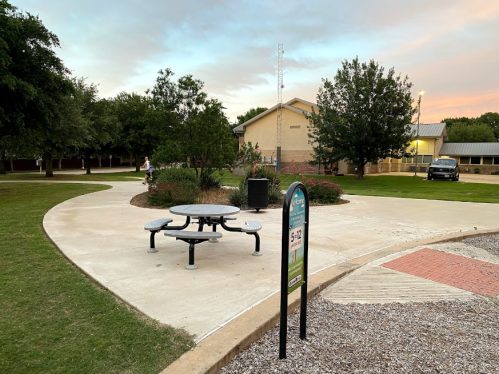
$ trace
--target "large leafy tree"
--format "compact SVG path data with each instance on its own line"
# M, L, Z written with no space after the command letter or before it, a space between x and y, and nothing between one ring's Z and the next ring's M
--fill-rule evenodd
M358 179L363 179L364 166L369 162L376 162L387 157L399 158L403 156L411 140L409 124L416 111L412 106L413 101L410 90L412 86L407 77L403 78L391 68L385 75L385 69L372 60L368 63L362 63L356 58L350 62L345 60L332 82L325 78L317 96L318 112L314 110L310 117L309 137L314 151L313 156L316 162L322 157L327 157L330 162L346 159L351 160L358 168Z
M45 160L47 177L53 177L52 161L56 156L60 157L84 146L90 135L90 121L83 113L85 106L85 87L83 79L70 79L72 90L63 96L58 106L57 115L51 117L45 124L43 128L39 129L36 133L35 141L37 152Z
M157 138L149 126L149 118L151 107L151 98L134 93L123 92L118 94L115 100L116 104L115 111L118 120L121 125L121 133L117 142L115 149L122 154L130 154L135 158L136 170L139 173L140 169L139 159L151 153L157 144Z
M82 137L79 145L75 146L76 150L75 155L81 157L85 160L86 170L86 174L91 174L91 157L98 156L101 151L108 148L116 139L121 128L120 124L114 112L114 103L110 100L98 98L98 86L92 83L87 84L83 78L73 80L77 91L73 97L75 104L79 109L82 122L86 135Z
M190 75L182 77L176 82L172 81L173 73L168 69L159 73L156 84L151 92L153 99L153 107L162 114L156 115L163 121L163 142L154 156L153 162L158 163L190 162L194 168L198 177L202 178L214 169L222 168L228 163L232 163L234 159L234 153L232 135L229 122L224 112L222 103L214 99L209 99L206 93L202 91L203 82L194 78Z
M480 123L486 124L491 128L494 133L495 137L496 140L499 141L499 113L495 112L486 112L476 119Z
M497 141L493 131L489 125L482 123L468 124L457 122L455 122L451 128L448 133L448 142L492 142Z
M447 130L449 135L449 141L454 142L488 142L499 141L499 113L493 112L487 112L478 117L462 117L446 118L442 120L442 123L446 123Z
M0 173L5 173L4 161L8 151L7 147L15 142L25 142L25 148L30 148L38 142L51 138L59 130L61 114L63 108L62 104L65 98L72 90L72 84L67 78L69 72L52 49L59 46L59 41L56 35L47 30L39 18L28 13L21 13L6 0L0 0L0 98L0 165Z

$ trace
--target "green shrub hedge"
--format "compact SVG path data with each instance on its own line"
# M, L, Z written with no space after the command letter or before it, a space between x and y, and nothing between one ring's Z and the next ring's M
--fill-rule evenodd
M180 168L158 169L154 174L154 178L149 188L149 194L148 199L150 204L156 206L169 207L175 205L192 204L200 202L201 194L201 189L196 175L187 169Z
M329 204L337 202L340 198L343 193L343 191L340 185L328 180L319 179L313 178L306 178L302 182L307 189L310 201L312 201L323 204Z
M283 195L281 191L280 178L276 173L262 166L255 166L253 167L249 166L246 171L245 177L241 182L238 189L233 190L229 196L229 200L233 205L241 208L247 206L248 196L248 179L253 178L265 178L269 180L268 189L268 194L269 204L278 204L283 202Z

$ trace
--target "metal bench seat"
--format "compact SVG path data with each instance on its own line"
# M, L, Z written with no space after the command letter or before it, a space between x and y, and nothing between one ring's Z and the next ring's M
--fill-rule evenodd
M194 263L194 253L195 245L208 240L221 238L223 236L222 233L216 232L189 231L180 230L167 230L164 234L169 237L174 237L178 240L181 240L189 244L189 262L186 268L192 270L197 268Z
M153 253L158 252L155 248L155 234L160 231L166 229L169 223L170 223L174 220L167 218L165 219L158 219L148 223L144 226L144 230L146 230L150 231L150 247L148 251L148 252Z
M220 238L223 236L222 233L218 232L203 232L195 231L173 230L169 230L164 232L164 235L170 237L175 237L179 239L197 239L206 240L214 238Z
M220 223L223 228L228 231L237 232L244 232L250 235L255 235L255 251L251 254L254 256L261 256L260 247L260 238L258 232L262 227L262 223L255 221L246 221L244 227L240 228L229 227L225 225L225 221Z
M144 227L145 230L153 231L157 231L161 230L166 226L174 220L168 218L166 219L158 219L154 221L147 223Z
M260 222L254 221L247 221L246 223L245 221L245 226L240 229L244 232L252 233L258 231L262 228L262 224Z

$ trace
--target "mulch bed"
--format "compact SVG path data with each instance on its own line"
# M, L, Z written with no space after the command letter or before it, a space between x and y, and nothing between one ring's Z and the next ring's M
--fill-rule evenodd
M222 188L218 189L215 189L203 192L202 201L203 204L213 204L228 205L232 205L229 200L228 197L231 191L232 190ZM135 196L131 199L130 204L139 207L143 208L156 209L169 209L159 206L154 206L149 204L148 199L148 193L147 191ZM350 202L347 200L340 199L337 203L333 204L321 204L314 202L310 202L310 206L316 206L339 205ZM282 204L269 204L268 209L282 209Z

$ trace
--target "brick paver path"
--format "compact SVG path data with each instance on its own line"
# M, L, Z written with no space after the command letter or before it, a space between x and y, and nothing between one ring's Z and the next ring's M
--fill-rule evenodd
M391 269L462 289L483 295L496 297L499 293L499 265L493 264L483 261L477 260L462 256L435 250L429 248L425 248L415 252L383 264L382 266Z

